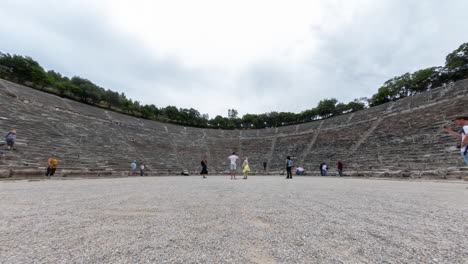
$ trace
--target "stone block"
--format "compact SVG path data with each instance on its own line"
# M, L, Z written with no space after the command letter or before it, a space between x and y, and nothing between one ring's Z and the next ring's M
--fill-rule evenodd
M45 173L46 171L42 169L11 169L11 177L45 177Z
M11 173L10 169L0 169L0 178L7 178L11 177Z

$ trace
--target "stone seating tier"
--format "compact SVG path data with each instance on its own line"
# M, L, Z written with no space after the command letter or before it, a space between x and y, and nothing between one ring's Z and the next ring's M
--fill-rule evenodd
M443 132L441 128L451 118L458 115L468 115L468 80L464 80L417 95L368 109L323 120L276 128L237 130L205 129L187 127L141 119L75 102L0 79L0 127L3 134L12 128L18 131L17 151L8 151L5 159L0 160L0 175L17 175L6 171L28 172L43 170L50 154L55 153L60 156L60 167L64 175L73 175L72 170L92 176L101 171L115 175L126 175L132 160L146 163L150 175L178 174L183 170L188 170L192 175L200 172L200 160L204 155L208 155L210 173L224 174L229 172L228 156L234 151L241 157L248 156L252 173L263 174L262 162L268 162L268 173L284 173L284 160L289 154L297 165L302 165L310 175L319 174L318 165L322 160L329 165L331 176L336 174L335 168L337 160L343 160L348 175L363 176L408 176L461 177L468 172L459 168L464 166L455 147L457 143L451 136Z

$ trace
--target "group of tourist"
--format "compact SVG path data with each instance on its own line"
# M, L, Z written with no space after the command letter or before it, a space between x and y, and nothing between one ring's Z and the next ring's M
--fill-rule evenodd
M468 117L464 116L460 116L452 120L454 125L462 127L462 129L460 133L454 131L452 127L448 125L444 126L445 131L454 137L460 140L461 142L458 146L460 149L462 158L468 166L468 136L465 135L468 133ZM6 150L16 150L15 142L16 142L17 130L10 130L5 136L5 142L0 142L0 158L4 158L6 153L2 150L6 144ZM48 159L46 169L46 176L53 176L58 166L58 154L52 154L50 158ZM237 169L237 165L239 158L234 151L227 159L230 161L230 171L231 179L236 179ZM143 161L138 167L135 159L131 164L131 174L133 177L136 173L138 168L140 172L140 176L144 176L146 167ZM285 160L286 174L287 174L286 179L292 179L292 169L294 166L293 162L290 156L287 156ZM250 171L248 156L243 158L242 167L243 179L247 179ZM206 155L201 162L202 169L200 173L205 179L208 172L208 159ZM327 176L328 167L326 163L322 162L319 167L322 176ZM337 163L337 172L341 178L343 175L343 170L344 166L342 161L340 159ZM296 169L296 175L304 175L305 171L302 166L298 166ZM263 167L266 172L267 162L263 162Z
M136 160L132 160L134 161L130 164L131 170L131 176L135 176L137 171L137 165ZM140 176L144 176L145 175L145 171L146 167L144 163L142 161L138 167L138 168L140 172Z
M468 133L468 117L458 117L451 121L457 126L462 126L461 134L456 132L449 126L444 126L444 130L453 136L461 141L459 148L460 148L462 157L468 166L468 136L465 135ZM231 179L236 179L237 167L237 162L239 158L234 151L228 158L230 161L230 169ZM287 156L285 161L286 173L287 174L286 179L292 179L292 168L294 167L293 162L290 156ZM247 179L250 169L248 160L245 156L242 165L242 171L244 175L243 179ZM208 163L206 155L201 162L202 167L201 176L202 174L204 179L208 173ZM322 176L327 176L328 170L328 165L324 162L320 162L319 169ZM337 171L339 176L343 178L343 173L344 165L342 161L338 159L337 166ZM302 175L306 172L302 166L298 166L296 169L296 175ZM263 166L265 171L266 171L267 162L263 162Z
M461 133L456 132L449 126L444 126L444 130L455 137L461 140L460 148L463 159L468 164L468 138L465 133L468 133L468 117L458 117L453 120L454 125L463 127ZM227 159L230 161L230 172L231 180L235 180L237 175L237 164L240 159L234 151ZM286 179L292 179L292 170L294 167L293 161L290 156L287 156L285 160L286 175ZM244 157L241 167L243 175L243 179L248 179L249 172L251 171L249 163L248 157ZM208 172L208 157L204 156L201 162L202 169L200 173L203 178L207 178ZM327 176L329 168L325 162L320 162L319 167L321 176ZM344 176L343 172L344 166L343 161L339 160L337 162L337 172L340 177ZM296 166L296 175L305 175L305 169L301 166ZM132 175L135 175L137 168L136 159L131 163ZM143 162L139 167L141 176L144 176L145 166ZM267 167L267 163L266 161L262 163L265 172Z
M239 158L234 151L227 159L230 161L230 165L229 169L230 169L231 180L235 180L237 175L237 164L240 158ZM290 156L287 156L285 161L286 175L287 173L286 179L292 179L292 170L294 166L293 161ZM248 156L243 158L242 167L243 179L248 179L249 172L251 171L249 164ZM202 169L200 173L203 178L207 178L208 170L208 157L204 156L201 162ZM320 165L321 175L323 176L327 176L328 167L323 161ZM296 175L305 175L305 169L301 166L296 167ZM341 160L338 163L338 174L343 177L343 168L344 166ZM263 167L266 172L266 162L263 162Z
M239 159L239 158L234 151L228 158L229 161L230 159L230 170L231 180L235 180L236 179L237 169L237 162ZM249 174L250 170L249 164L248 157L244 157L242 165L243 179L247 179Z
M16 150L17 149L15 143L16 143L17 131L15 130L10 130L5 136L5 142L0 142L0 158L4 158L6 157L6 153L3 148L6 144L6 151L12 150ZM53 176L58 166L57 154L52 154L48 160L47 159L46 172L45 176Z

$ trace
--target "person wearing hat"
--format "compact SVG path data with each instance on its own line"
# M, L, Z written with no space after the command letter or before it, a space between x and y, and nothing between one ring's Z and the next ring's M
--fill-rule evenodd
M7 150L11 150L9 149L12 148L15 150L17 149L14 146L16 139L16 130L12 130L8 133L7 133L5 137L7 145Z
M460 116L451 121L457 126L463 127L461 133L456 133L458 132L453 131L452 127L448 126L444 126L444 130L448 133L461 141L460 145L461 155L467 165L468 165L468 135L467 137L468 129L468 116Z
M48 160L46 176L53 176L55 173L56 169L58 165L57 155L56 154L52 154L50 158Z

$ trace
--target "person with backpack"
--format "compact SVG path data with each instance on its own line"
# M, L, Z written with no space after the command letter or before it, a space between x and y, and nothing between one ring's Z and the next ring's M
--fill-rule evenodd
M460 116L451 121L457 126L461 126L463 128L462 129L461 133L456 133L458 132L453 131L452 127L448 126L444 126L444 130L451 135L460 140L461 140L461 142L459 146L460 147L461 155L468 167L468 135L467 137L468 129L468 116Z
M204 156L201 162L202 169L200 173L203 177L203 178L207 178L206 176L208 173L208 167L207 156Z
M16 139L16 130L11 130L10 132L6 134L5 138L7 145L7 150L10 150L10 148L13 148L13 150L17 150L16 149L14 146Z

